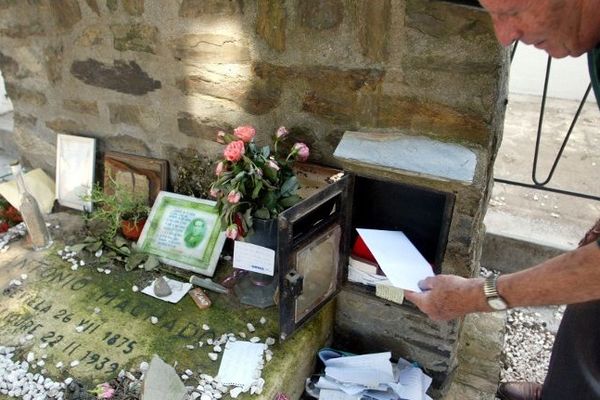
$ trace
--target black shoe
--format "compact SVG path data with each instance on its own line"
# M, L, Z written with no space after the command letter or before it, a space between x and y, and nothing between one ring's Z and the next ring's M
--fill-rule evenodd
M542 400L542 385L534 382L507 382L502 384L498 387L497 396L502 400Z

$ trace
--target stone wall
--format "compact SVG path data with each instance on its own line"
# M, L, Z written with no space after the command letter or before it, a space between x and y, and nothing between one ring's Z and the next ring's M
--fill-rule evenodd
M88 135L100 139L100 149L117 150L170 159L180 150L189 147L207 155L219 153L220 147L214 140L216 130L248 123L255 125L265 138L279 125L291 127L312 146L314 162L337 164L331 155L344 130L398 130L481 146L493 157L499 136L496 120L502 112L495 107L502 95L504 53L496 44L488 18L479 10L439 2L376 0L347 1L341 0L184 0L173 2L134 0L0 0L0 65L15 112L15 141L29 163L53 173L56 132Z
M263 141L279 126L284 124L311 147L311 162L340 166L332 154L344 131L401 132L459 144L477 153L477 169L472 184L428 182L408 176L406 182L449 191L457 196L443 271L470 277L478 272L484 215L491 185L493 163L501 138L508 63L506 51L497 44L489 18L482 10L429 0L187 0L171 1L129 0L0 0L0 66L15 113L14 142L28 163L54 173L56 133L68 133L97 137L100 151L113 150L169 159L175 172L180 155L198 151L202 156L217 157L223 148L215 140L215 132L248 123L256 126ZM338 301L337 324L339 335L418 360L434 374L436 389L442 394L455 368L460 322L434 324L409 307L389 307L346 291ZM374 329L379 341L373 342Z

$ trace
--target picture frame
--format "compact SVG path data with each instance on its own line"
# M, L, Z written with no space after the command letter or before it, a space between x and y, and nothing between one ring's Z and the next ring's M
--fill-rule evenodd
M82 197L86 195L90 195L94 183L96 154L96 139L87 137L63 134L57 134L56 157L56 197L60 205L71 208L83 211L92 211L92 201L83 201Z
M212 277L216 268L223 245L226 239L225 232L221 228L221 220L214 201L161 191L155 201L137 244L139 249L144 252L156 255L163 263L207 276Z
M110 181L119 180L120 176L128 174L133 182L132 188L135 192L135 184L136 178L141 177L147 180L147 190L148 202L151 207L160 191L166 191L168 183L168 173L169 165L167 160L159 159L124 153L111 151L107 151L104 155L104 190L110 192Z

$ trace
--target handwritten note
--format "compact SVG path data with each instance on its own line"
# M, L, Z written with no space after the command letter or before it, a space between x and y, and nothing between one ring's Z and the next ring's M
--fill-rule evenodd
M233 267L270 276L274 276L275 251L264 247L244 242L236 241L234 247Z

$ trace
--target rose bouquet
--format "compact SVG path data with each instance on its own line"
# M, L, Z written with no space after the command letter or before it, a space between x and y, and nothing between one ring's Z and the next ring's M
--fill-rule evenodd
M303 143L297 142L283 155L283 143L289 135L285 127L278 128L273 137L273 149L269 146L259 146L254 142L256 131L252 126L246 125L234 129L233 134L218 131L217 140L226 145L224 152L224 159L218 162L215 171L216 179L211 186L211 195L217 199L217 206L225 227L227 225L226 236L232 239L246 235L252 227L253 217L267 220L275 217L282 211L292 206L302 199L297 195L298 181L292 167L295 161L305 161L309 155L309 148Z

